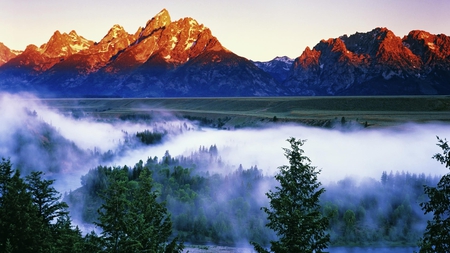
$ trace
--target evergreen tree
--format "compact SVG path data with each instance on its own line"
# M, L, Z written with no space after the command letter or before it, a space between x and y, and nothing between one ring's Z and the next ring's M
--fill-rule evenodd
M274 252L321 252L326 249L329 242L329 235L325 233L329 220L320 213L319 197L326 189L320 188L321 183L317 181L317 177L320 171L315 171L316 168L310 165L310 159L302 154L305 152L300 148L304 143L304 141L291 138L287 140L291 144L291 149L284 148L286 158L288 159L290 166L286 165L279 167L280 172L274 178L281 184L275 188L276 192L270 191L266 194L270 201L270 208L265 207L261 208L268 214L268 222L267 226L276 232L279 237L279 241L271 241L271 245L270 250ZM254 242L253 244L257 252L267 252L264 248Z
M431 252L450 252L450 173L447 173L441 178L436 187L424 186L425 195L426 193L429 197L429 201L420 204L425 213L433 213L433 219L427 222L427 226L420 243L420 252L426 253ZM435 154L433 158L445 165L445 167L450 169L450 149L447 140L443 140L438 137L438 146L442 149L442 153Z
M39 252L43 251L42 244L37 237L43 227L37 216L37 208L33 205L31 195L27 190L27 185L20 176L20 172L12 170L11 164L9 160L2 159L0 166L0 226L0 252Z
M103 246L102 239L99 237L97 235L94 231L91 231L91 233L85 235L83 244L83 248L82 252L90 252L95 253L104 251L103 250Z
M61 195L51 186L54 180L44 180L41 178L42 172L34 172L27 176L25 180L21 178L18 170L13 171L10 161L3 159L0 163L0 252L62 252L75 253L82 252L83 240L80 229L73 229L71 223L70 219L66 210L67 206L64 202L59 202Z
M30 175L26 176L26 180L28 184L28 188L32 196L34 205L38 208L38 212L44 223L48 224L53 220L68 214L67 210L68 206L65 202L60 202L61 195L55 188L51 186L55 180L46 180L41 177L45 174L40 171L35 171L30 173Z
M164 203L158 203L157 200L158 195L153 189L153 181L151 173L148 169L143 169L140 174L137 183L137 188L133 189L133 203L131 207L131 211L136 216L133 236L137 241L141 249L146 250L150 249L155 252L181 252L183 248L183 245L177 245L175 237L171 242L167 244L168 240L172 233L172 223L170 219L170 216Z
M68 234L68 230L72 230L71 223L67 210L68 206L65 202L60 202L61 195L52 185L55 180L46 180L41 177L45 174L40 171L34 171L25 177L28 191L31 195L33 204L36 208L36 214L38 218L38 221L41 225L40 231L35 236L39 241L40 246L47 252L57 251L58 245L64 244L59 237L64 234ZM66 226L59 227L61 219L66 223ZM78 239L82 238L80 233ZM69 248L74 245L69 244Z
M64 214L66 215L59 216L56 222L52 227L52 233L54 241L52 245L52 252L76 253L91 252L95 251L84 251L84 245L85 243L83 239L81 230L77 226L75 229L72 227L71 220L68 214Z
M130 205L128 198L129 191L128 190L128 179L125 171L118 169L113 169L108 178L109 183L105 191L101 196L105 202L99 211L99 221L96 225L102 228L102 238L106 248L107 252L127 252L128 247L127 238L127 226L129 215L127 215L128 209Z
M139 177L138 181L129 181L127 171L128 170L117 168L112 170L108 178L109 183L102 197L105 201L99 210L99 222L96 224L103 229L102 238L107 252L181 252L184 246L177 244L174 238L169 244L168 242L172 232L172 225L170 217L164 204L157 202L157 195L153 190L153 183L150 171L143 169Z

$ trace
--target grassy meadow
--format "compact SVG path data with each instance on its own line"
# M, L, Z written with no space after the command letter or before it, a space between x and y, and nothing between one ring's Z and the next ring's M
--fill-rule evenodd
M271 122L296 122L308 125L324 126L333 121L341 121L344 117L347 122L352 121L371 127L394 125L407 122L450 122L450 96L359 96L357 97L284 97L218 98L76 98L63 98L41 99L47 106L61 111L104 118L113 117L142 117L146 115L163 115L168 113L187 118L199 120L224 127L240 127L253 126Z

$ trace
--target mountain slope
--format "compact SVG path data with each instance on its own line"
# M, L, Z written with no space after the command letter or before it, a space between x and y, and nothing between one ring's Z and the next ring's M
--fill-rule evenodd
M413 31L402 39L394 35L392 31L385 28L377 28L367 33L359 33L349 36L345 35L338 38L320 41L313 49L307 48L300 57L296 58L289 75L283 85L293 93L303 95L395 95L430 94L450 94L449 48L450 44L449 37L442 35L433 35L420 31ZM423 39L427 36L427 40Z
M279 82L283 82L287 77L294 60L286 56L282 56L284 57L276 57L270 61L265 62L255 61L253 62L256 66L272 76L275 80Z
M386 28L376 28L371 31L321 41L312 49L307 47L301 55L294 60L284 57L277 57L267 62L253 62L226 49L212 34L211 30L191 18L183 18L173 22L168 12L165 8L132 34L119 25L114 25L99 42L89 41L72 30L69 34L56 31L47 42L39 47L31 44L22 52L13 51L0 43L0 90L12 92L28 91L40 96L73 97L88 96L143 97L239 96L354 95L395 95L450 94L450 37L442 34L434 35L424 31L415 30L401 38Z
M270 75L255 67L252 62L229 51L213 36L210 30L191 18L185 18L172 22L169 13L164 9L148 22L144 28L139 28L135 34L128 34L120 25L114 25L102 40L96 43L88 41L72 32L68 35L56 32L48 42L40 47L29 46L25 52L0 67L0 75L3 79L0 84L4 88L20 89L19 85L26 86L39 93L56 96L124 96L128 97L161 96L248 96L270 95L277 93L277 84Z
M18 55L15 53L10 49L2 43L0 41L0 66L4 64L12 59Z

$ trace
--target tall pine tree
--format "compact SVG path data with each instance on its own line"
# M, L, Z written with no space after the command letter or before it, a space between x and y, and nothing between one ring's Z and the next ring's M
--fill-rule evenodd
M84 242L80 230L72 228L70 218L66 210L67 204L59 201L61 195L51 186L54 180L48 180L42 179L43 172L34 172L27 176L26 180L22 179L18 170L13 170L9 160L2 159L0 163L0 252L62 252L75 253L82 252Z
M325 233L329 220L320 213L319 197L325 190L318 181L317 177L320 171L316 171L316 168L310 165L310 159L304 155L304 151L300 147L304 145L304 141L291 138L287 140L291 144L291 149L284 148L285 155L289 162L289 166L286 165L279 167L279 172L274 178L281 184L274 189L277 191L270 191L266 194L270 201L270 207L261 208L267 213L269 222L267 226L276 232L279 238L279 241L271 241L270 251L274 252L292 253L301 252L308 253L317 252L321 252L326 249L329 242L329 235ZM258 252L269 252L256 243L252 243Z
M433 213L433 219L427 222L427 226L420 243L419 244L421 253L438 252L450 252L450 171L441 178L436 187L428 186L424 186L425 195L426 193L429 197L429 201L420 204L425 213ZM450 169L450 147L448 144L447 140L443 140L438 137L438 146L442 149L442 153L435 154L433 158L445 165L446 168Z
M38 218L37 213L37 208L33 205L31 193L27 191L27 185L21 177L19 171L14 171L9 160L2 159L0 166L0 252L39 252L43 250L42 244L37 237L43 227L43 225Z
M104 202L99 211L99 222L96 224L103 229L102 235L105 247L108 252L181 252L184 245L176 243L176 238L169 241L172 231L172 224L167 210L164 203L157 203L157 195L153 188L153 182L151 176L151 172L147 169L143 169L137 181L132 181L128 179L127 169L114 168L108 178L108 184L107 188L102 196Z

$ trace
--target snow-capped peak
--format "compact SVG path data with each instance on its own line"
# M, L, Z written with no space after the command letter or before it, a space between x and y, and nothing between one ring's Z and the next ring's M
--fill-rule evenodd
M280 57L278 56L274 58L273 61L277 61L282 62L289 64L293 64L291 63L295 60L286 56L282 56Z

